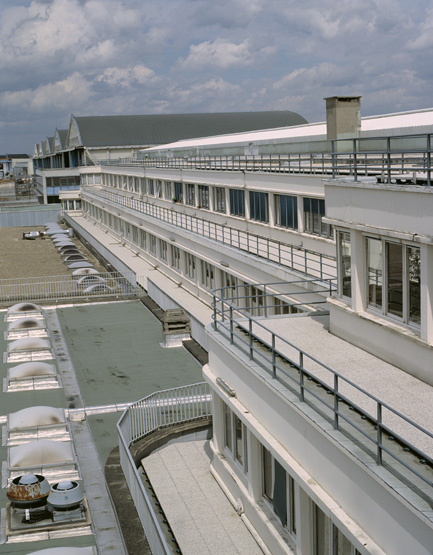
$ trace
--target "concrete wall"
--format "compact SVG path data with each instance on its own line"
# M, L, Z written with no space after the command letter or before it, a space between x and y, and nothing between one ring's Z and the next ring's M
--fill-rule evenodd
M311 555L311 517L308 510L302 508L300 498L305 495L320 507L361 553L386 553L396 555L416 554L429 555L433 544L433 527L431 521L411 506L378 476L386 476L384 469L361 461L355 447L340 432L330 431L329 424L266 374L260 367L232 348L228 343L208 327L209 341L209 365L204 368L205 379L212 385L217 399L223 399L249 429L250 433L266 447L294 479L302 494L298 499L298 512L302 515L297 532L299 554ZM220 430L214 425L215 469L233 499L242 499L246 517L253 521L259 517L256 507L253 470L247 476L223 449L222 426L220 422ZM263 516L259 532L266 543L273 546L274 553L285 553L276 549L276 540L266 536L276 533ZM220 376L236 393L236 397L229 397L214 381Z
M53 204L45 209L38 209L37 207L29 209L20 209L15 211L5 212L0 211L0 227L19 227L26 226L31 227L44 225L49 222L57 222L61 211L61 204Z

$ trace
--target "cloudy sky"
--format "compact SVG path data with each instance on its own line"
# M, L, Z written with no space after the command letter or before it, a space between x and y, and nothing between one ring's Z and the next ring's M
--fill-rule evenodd
M95 115L277 110L287 109L299 112L309 121L323 121L325 117L324 97L336 95L362 95L362 115L372 115L433 106L433 0L251 0L124 0L0 0L0 153L33 153L34 143L53 135L55 128L67 128L71 112L76 116Z

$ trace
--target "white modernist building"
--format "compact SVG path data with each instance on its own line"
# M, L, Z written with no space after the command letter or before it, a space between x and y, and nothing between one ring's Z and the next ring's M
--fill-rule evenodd
M212 473L268 553L329 554L431 554L433 549L433 418L431 409L433 377L433 190L431 186L431 137L433 133L433 109L360 119L360 97L327 98L327 122L184 141L147 149L138 159L80 168L82 211L67 212L67 222L118 270L134 270L138 282L163 309L182 307L190 318L192 335L209 353L209 363L202 369L213 395Z

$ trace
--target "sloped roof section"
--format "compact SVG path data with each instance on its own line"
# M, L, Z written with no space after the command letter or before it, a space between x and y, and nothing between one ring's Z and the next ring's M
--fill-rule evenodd
M178 114L123 116L102 116L74 117L79 129L83 145L87 147L120 146L145 146L165 144L184 139L231 133L235 133L277 127L284 127L303 124L307 121L297 113L290 111L272 111L268 112L242 112L198 114Z

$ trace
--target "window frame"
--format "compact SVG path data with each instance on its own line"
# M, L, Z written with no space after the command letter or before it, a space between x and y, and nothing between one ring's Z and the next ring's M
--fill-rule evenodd
M213 194L214 204L213 209L215 212L222 213L226 214L226 189L223 187L213 187Z
M275 212L275 225L286 229L299 230L298 221L298 200L297 196L291 195L274 194ZM292 225L289 224L291 220Z
M333 226L322 221L325 214L325 199L314 197L303 197L303 208L304 232L309 234L331 239L333 238Z
M245 189L229 189L230 215L237 217L245 217Z
M422 312L421 297L421 249L419 245L403 241L398 239L364 234L365 256L366 286L366 308L385 317L407 326L419 332L421 327ZM379 285L374 286L370 276L371 270L376 268L371 267L373 255L379 258L376 270L378 275L381 279ZM411 269L411 262L409 251L416 251L415 261L412 265L417 269L414 273ZM401 254L391 260L390 255L396 248L401 250ZM397 306L401 303L401 316L396 309L391 309L391 303ZM373 292L380 294L380 301L373 302ZM415 299L414 305L419 306L417 310L411 311L412 299ZM411 295L411 291L416 286L418 295ZM373 253L372 245L379 247L377 253ZM396 270L401 280L401 284L397 282ZM412 272L418 278L411 281ZM391 294L395 301L391 302ZM414 319L411 314L417 314ZM392 281L391 273L395 277Z
M267 192L259 191L249 191L250 211L250 220L261 223L269 223L269 195Z
M209 186L207 185L198 185L198 208L204 209L208 209L210 208L209 197Z

